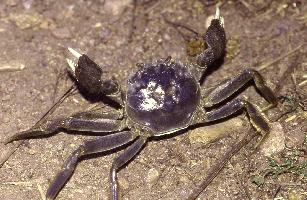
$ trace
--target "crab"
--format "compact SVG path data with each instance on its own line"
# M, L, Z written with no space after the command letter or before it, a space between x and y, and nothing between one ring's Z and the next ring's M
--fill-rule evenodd
M112 199L117 200L119 196L119 187L117 181L117 173L125 164L136 156L146 144L149 138L171 134L195 124L204 124L230 116L241 110L246 110L253 127L263 135L267 134L270 129L269 123L258 107L246 100L239 98L229 98L247 83L253 80L258 91L268 102L270 106L274 106L278 103L274 94L264 81L261 75L253 69L248 69L210 89L205 89L200 86L200 80L205 70L217 60L224 56L226 45L226 37L224 27L224 20L217 8L216 14L206 32L203 38L206 44L206 48L196 56L195 63L184 64L169 57L145 64L138 64L139 69L127 80L127 90L123 91L114 78L106 79L102 68L86 55L82 54L71 48L67 48L76 61L67 59L70 71L77 83L78 87L94 95L103 95L118 103L121 107L117 113L109 113L98 110L81 112L68 117L54 119L11 136L4 142L6 143L35 136L52 134L62 129L76 131L96 132L97 138L83 142L67 159L47 190L46 196L48 200L55 199L57 195L73 173L80 158L90 154L116 149L122 146L128 147L114 160L110 170L110 183Z

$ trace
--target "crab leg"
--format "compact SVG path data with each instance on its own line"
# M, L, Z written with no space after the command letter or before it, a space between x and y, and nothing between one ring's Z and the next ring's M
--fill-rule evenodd
M80 157L91 154L111 150L126 144L132 141L136 138L132 132L128 131L124 131L110 135L98 137L97 139L86 141L75 150L68 158L64 164L62 168L48 188L46 195L47 200L51 200L54 199L64 185L71 176L72 175Z
M130 146L118 157L114 160L110 171L110 176L112 195L112 200L118 200L118 192L117 175L117 171L130 160L137 154L146 143L147 139L146 137L140 137Z
M271 89L267 86L266 85L261 75L255 70L250 69L246 69L240 74L236 77L227 81L226 82L221 84L214 89L208 92L203 92L202 96L204 96L203 101L205 107L210 107L215 105L223 101L232 95L238 90L243 87L243 86L252 79L255 83L256 87L264 98L270 103L270 107L274 107L277 103L277 99Z
M73 115L67 118L62 118L50 120L38 125L33 127L28 130L17 133L6 139L4 142L6 144L13 141L36 136L44 135L48 135L54 133L60 129L72 130L81 131L102 132L106 133L107 132L113 132L123 130L126 126L125 120L119 120L119 116L116 114L103 113L87 112L82 112Z
M246 109L247 112L250 118L250 120L253 126L259 131L261 131L265 133L268 133L270 128L268 124L268 121L265 116L261 114L261 113L257 107L249 102L244 100L238 99L234 99L234 100L223 106L219 108L206 113L205 114L205 118L204 116L203 122L209 122L221 119L229 116L239 111L239 110Z
M256 106L245 100L237 99L235 99L220 108L211 111L209 112L204 112L201 122L201 123L210 122L225 118L234 114L243 109L245 109L249 115L250 121L253 127L261 134L261 138L256 146L256 148L263 142L270 130L269 121L264 114L261 113L261 112Z

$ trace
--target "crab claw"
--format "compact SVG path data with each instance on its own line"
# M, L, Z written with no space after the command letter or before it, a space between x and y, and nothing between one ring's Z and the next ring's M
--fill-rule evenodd
M197 63L200 68L204 70L214 62L223 56L226 48L226 36L224 28L224 18L220 15L220 11L218 7L217 6L215 17L212 19L210 24L204 37L204 40L206 43L207 48L197 56Z
M85 54L82 54L73 49L69 47L68 50L72 55L74 59L71 59L67 58L66 60L68 64L70 71L76 80L78 84L79 87L83 89L89 93L94 94L104 94L108 95L116 93L119 89L116 80L112 79L107 80L105 76L105 72L103 71L101 67L92 60Z

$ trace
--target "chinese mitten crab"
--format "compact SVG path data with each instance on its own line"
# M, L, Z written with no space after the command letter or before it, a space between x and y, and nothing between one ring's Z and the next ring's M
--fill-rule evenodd
M68 157L63 166L49 187L46 195L47 199L54 199L74 171L80 157L99 152L115 149L124 145L128 146L113 162L110 172L110 181L113 200L117 200L119 196L117 178L117 171L137 154L147 142L150 137L170 134L196 124L214 121L231 115L244 108L249 116L251 124L259 131L263 133L269 133L269 125L256 106L245 100L239 98L233 99L228 102L226 100L249 81L253 80L259 92L273 107L278 102L271 89L267 87L262 77L257 71L250 69L245 70L237 76L223 82L216 87L206 91L200 87L199 81L204 71L216 60L223 56L226 45L226 38L224 28L224 22L217 9L216 15L203 38L207 46L196 58L196 63L188 64L183 64L168 58L145 64L140 64L140 69L130 77L127 83L127 91L122 91L114 79L105 80L103 70L85 54L81 54L70 48L68 49L77 60L77 62L67 59L71 72L79 87L95 95L101 94L109 97L121 105L121 112L113 113L106 113L100 110L81 112L68 117L52 120L16 134L6 140L6 143L34 136L51 134L61 129L80 131L86 131L98 133L103 133L95 139L84 142ZM206 110L214 105L214 109Z

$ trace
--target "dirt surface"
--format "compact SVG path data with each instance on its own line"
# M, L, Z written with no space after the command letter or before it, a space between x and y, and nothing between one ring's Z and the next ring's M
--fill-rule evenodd
M258 141L253 141L232 158L218 176L198 198L201 199L307 199L307 163L306 123L307 69L306 45L307 37L307 5L302 1L250 1L197 1L127 0L101 1L69 0L64 1L50 0L42 1L26 0L3 0L0 4L0 95L1 99L0 120L0 139L2 140L15 132L26 129L34 125L53 104L73 84L66 72L66 46L80 49L104 67L110 76L115 76L125 88L125 83L130 74L137 69L135 64L169 56L187 63L186 37L194 35L183 27L189 26L200 33L204 33L209 20L215 12L216 4L220 7L224 19L228 42L226 58L221 66L204 79L203 87L213 86L226 78L234 76L245 68L258 69L277 94L284 97L277 107L265 113L272 122L272 135L259 151L253 153L252 148ZM212 126L195 128L175 137L150 142L135 159L119 172L119 180L123 199L186 199L205 177L208 170L224 153L250 130L247 116L239 115L235 118ZM25 141L0 168L0 200L42 199L48 185L67 157L85 139L93 136L60 133L52 136ZM112 161L119 152L105 156L86 159L79 163L73 176L59 194L57 199L91 200L98 199L110 199L108 175ZM77 94L68 98L54 114L54 116L65 116L90 107L90 102ZM263 108L268 104L251 85L240 95ZM14 144L0 145L1 160L14 150Z

